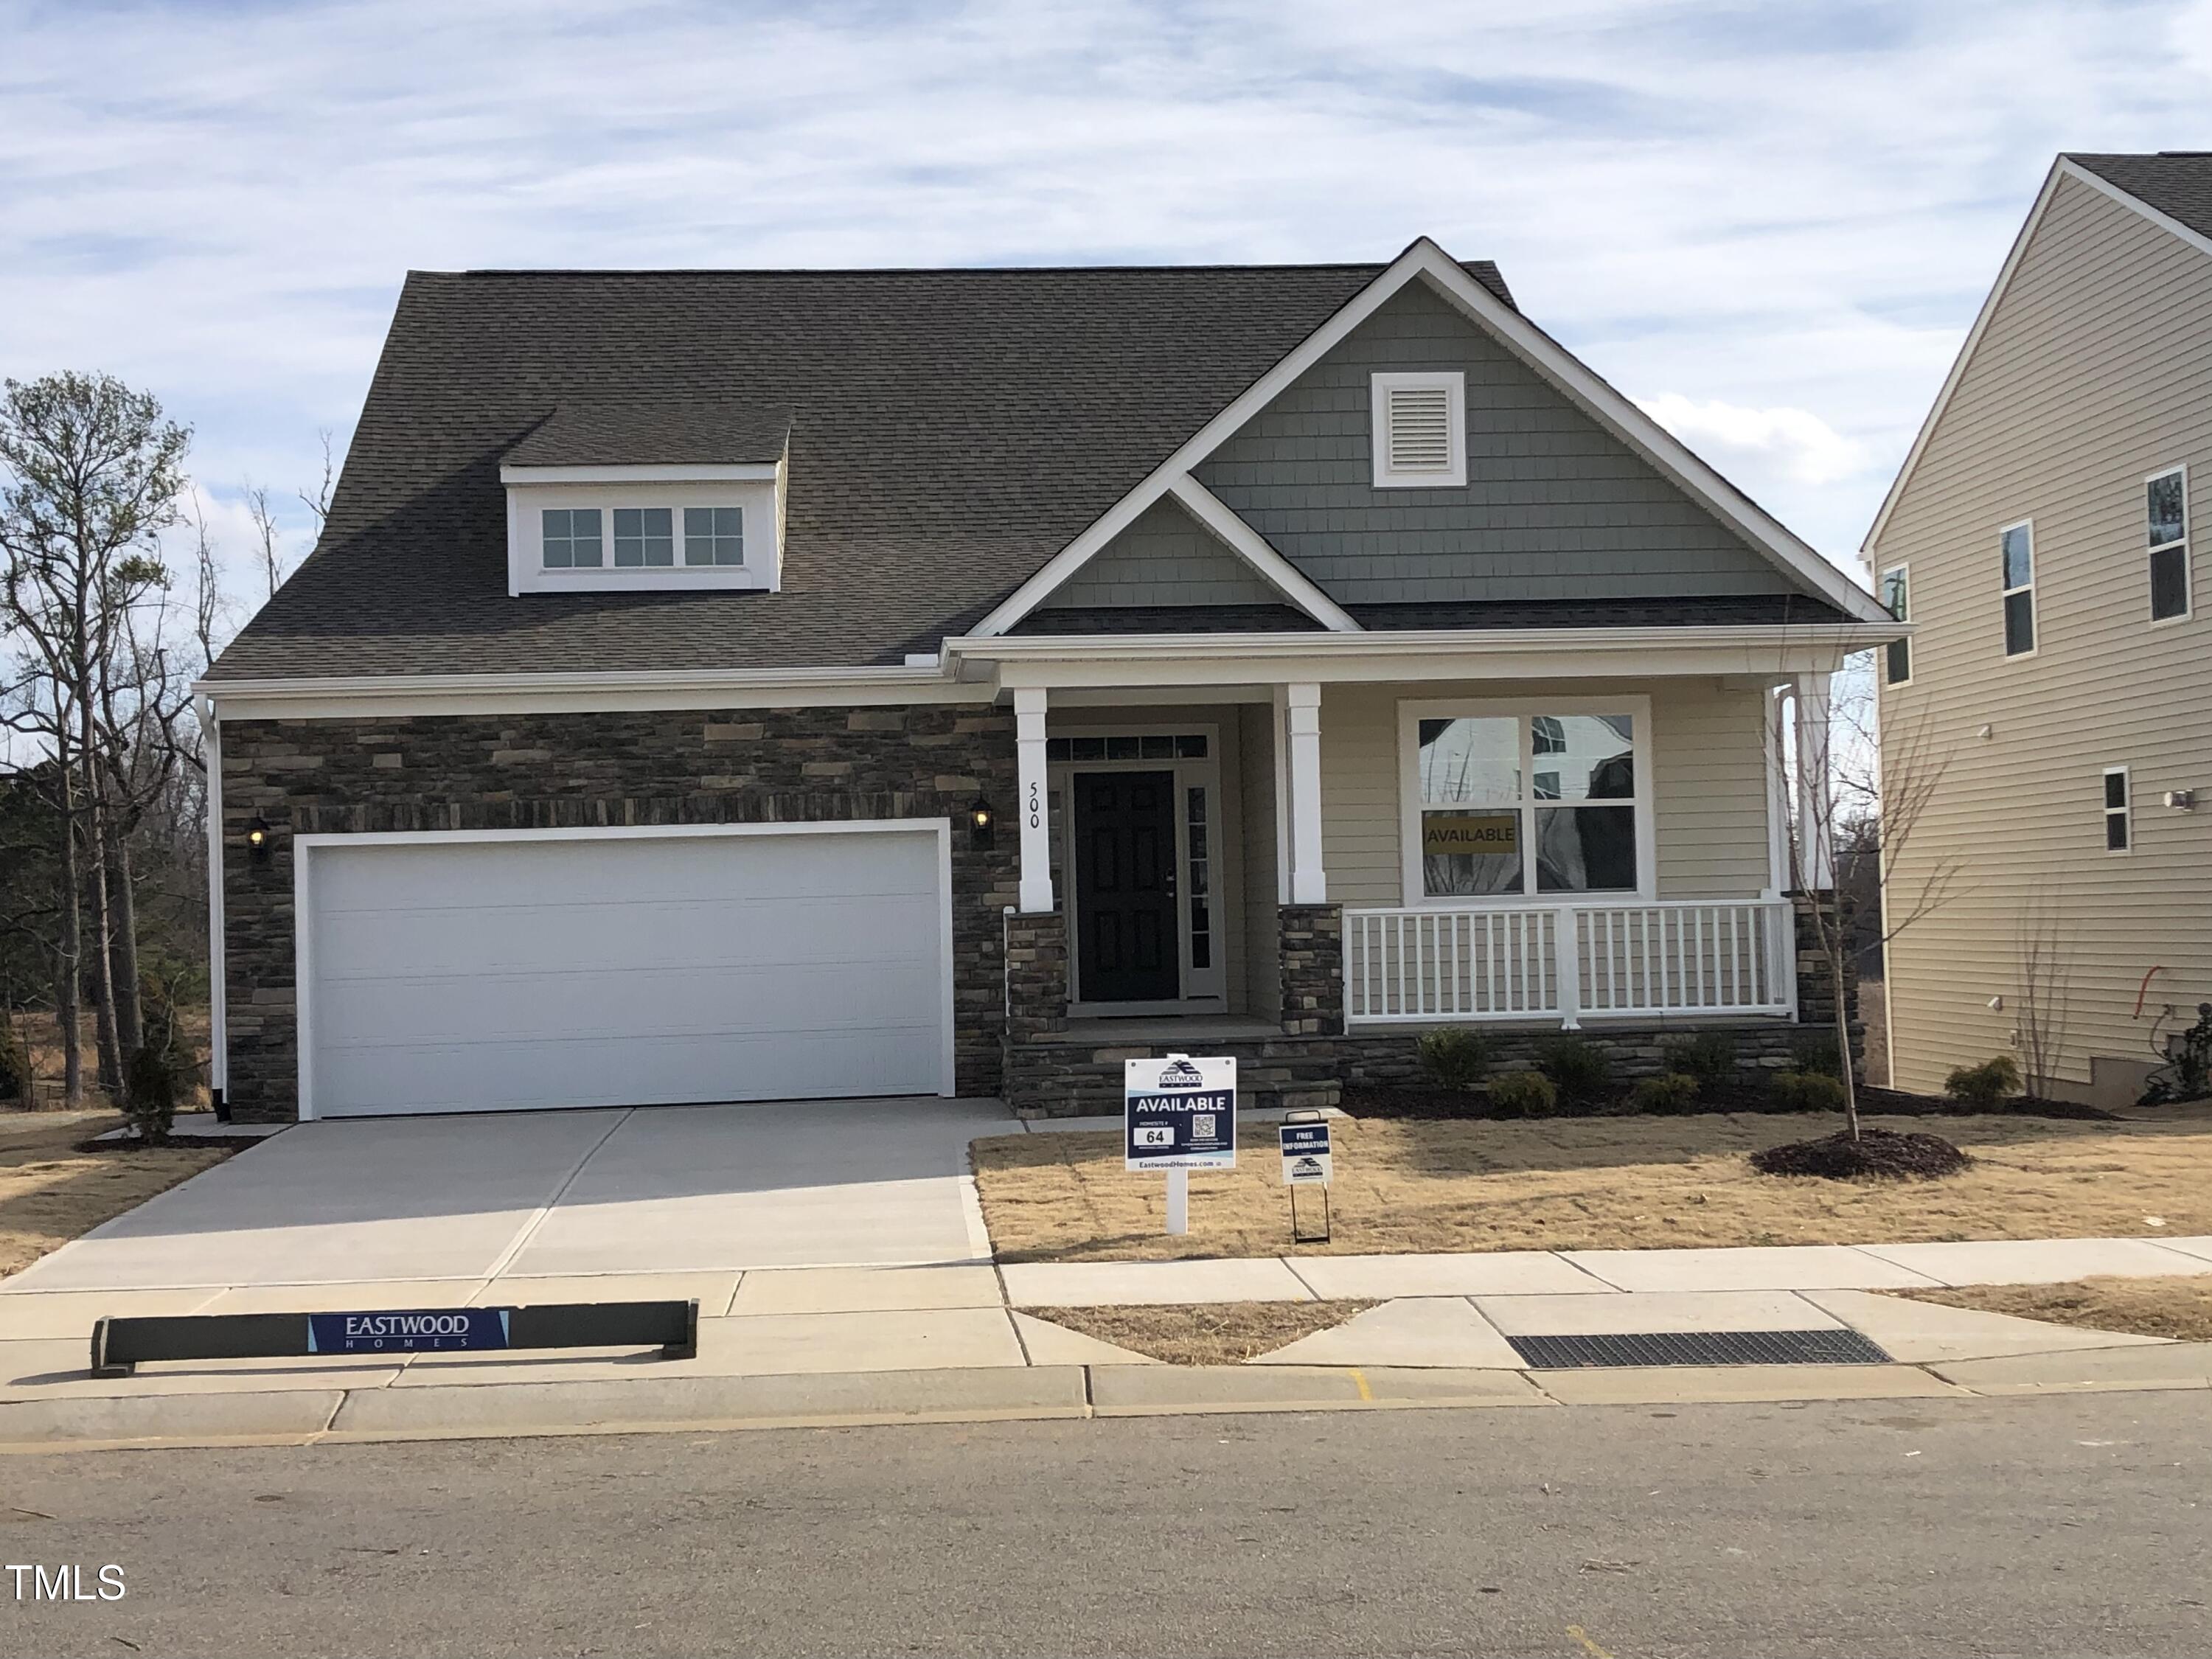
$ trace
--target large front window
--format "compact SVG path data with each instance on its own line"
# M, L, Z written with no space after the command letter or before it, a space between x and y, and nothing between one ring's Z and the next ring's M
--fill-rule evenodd
M1644 766L1638 755L1639 717L1624 707L1617 711L1516 713L1414 711L1413 765L1420 896L1428 899L1639 891L1644 884L1639 829Z

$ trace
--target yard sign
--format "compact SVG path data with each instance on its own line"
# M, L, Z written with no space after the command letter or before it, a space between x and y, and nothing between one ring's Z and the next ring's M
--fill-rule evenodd
M1236 1162L1236 1060L1232 1057L1198 1058L1173 1054L1165 1059L1130 1060L1125 1062L1125 1167L1130 1170L1161 1170L1168 1173L1167 1231L1174 1235L1188 1231L1188 1172L1193 1169L1234 1168Z

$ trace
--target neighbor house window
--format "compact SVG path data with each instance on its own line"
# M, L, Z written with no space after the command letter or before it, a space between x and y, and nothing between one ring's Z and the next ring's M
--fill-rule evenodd
M1880 600L1893 617L1899 621L1910 621L1910 589L1908 568L1900 564L1881 573ZM1910 640L1897 640L1885 647L1885 682L1891 686L1908 684L1911 674Z
M733 507L685 507L684 512L684 562L687 566L736 566L744 564L743 509Z
M2166 620L2187 617L2191 609L2185 469L2175 468L2146 480L2146 509L2152 620Z
M618 568L656 568L673 566L672 508L613 509L614 565Z
M546 510L542 513L542 562L545 568L600 568L603 563L602 514L599 508Z
M1640 891L1648 873L1644 825L1645 760L1638 749L1647 714L1626 708L1556 713L1449 712L1417 704L1410 709L1409 865L1419 872L1417 896L1428 899Z
M2033 521L2009 526L2000 532L2005 654L2014 656L2033 653L2036 646Z
M2126 852L2131 848L2130 782L2128 767L2106 768L2103 775L2104 812L2106 849L2111 852Z
M1376 488L1462 487L1467 483L1464 373L1454 372L1376 374L1371 379L1373 484Z

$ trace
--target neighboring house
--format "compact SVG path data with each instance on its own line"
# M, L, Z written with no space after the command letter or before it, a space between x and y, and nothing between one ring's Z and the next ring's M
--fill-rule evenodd
M415 274L408 280L318 550L243 631L202 686L217 767L216 1071L230 1109L251 1118L956 1091L1062 1112L1118 1100L1123 1054L1232 1052L1257 1098L1328 1099L1345 1076L1405 1071L1419 1024L1484 1019L1532 1031L1578 1024L1649 1066L1655 1024L1726 1019L1771 1063L1831 1004L1799 999L1776 688L1818 714L1842 657L1901 633L1876 604L1522 316L1494 266L1459 264L1424 240L1387 266L770 272Z
M2212 635L2196 533L2212 471L2212 153L2059 156L1868 538L1864 552L1879 591L1916 624L1913 638L1885 653L1879 676L1887 795L1905 800L1920 779L1929 799L1905 837L1887 827L1886 895L1893 923L1926 908L1888 946L1890 1048L1902 1085L1932 1088L1951 1067L2017 1049L2027 1069L2042 1047L2051 1093L2132 1101L2160 1045L2212 994L2212 818L2199 794L2212 787Z

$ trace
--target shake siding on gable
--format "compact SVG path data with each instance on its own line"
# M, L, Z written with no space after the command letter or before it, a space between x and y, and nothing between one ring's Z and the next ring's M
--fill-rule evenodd
M1389 301L1195 471L1196 477L1340 604L1789 592L1794 586L1781 572L1425 285L1414 282ZM1376 372L1442 369L1466 374L1468 484L1464 488L1374 489L1372 483L1370 376Z
M1190 605L1280 605L1283 597L1237 555L1226 548L1174 500L1155 503L1042 602L1040 609Z
M1939 861L1960 861L1952 899L1893 941L1887 960L1893 1052L1902 1085L1931 1089L1952 1066L2013 1049L2022 1009L2021 940L2039 933L2056 945L2059 988L2050 1018L2063 1027L2057 1083L2075 1094L2089 1084L2093 1055L2147 1061L2152 1021L2130 1017L2142 975L2155 966L2146 1012L2175 1004L2185 1024L2212 991L2212 568L2205 556L2212 501L2212 258L2086 185L2063 179L1871 556L1875 570L1910 562L1916 635L1911 684L1882 696L1886 763L1897 771L1917 749L1949 760L1930 807L1888 872L1892 910L1911 906ZM2175 464L2189 470L2193 619L2151 624L2142 480ZM2022 659L2003 655L1997 532L2031 517L2035 528L2039 648ZM2102 772L2120 764L2132 770L2135 850L2109 854L2103 845ZM2161 794L2195 789L2206 805L2192 813L2163 808Z
M1633 692L1651 697L1653 730L1647 740L1655 791L1657 894L1661 899L1753 898L1765 888L1768 866L1761 691L1710 679L1656 679L1642 682L1561 682L1528 690L1512 684L1329 686L1324 690L1322 713L1323 850L1331 899L1350 906L1398 907L1403 899L1399 703L1468 698L1578 697Z

